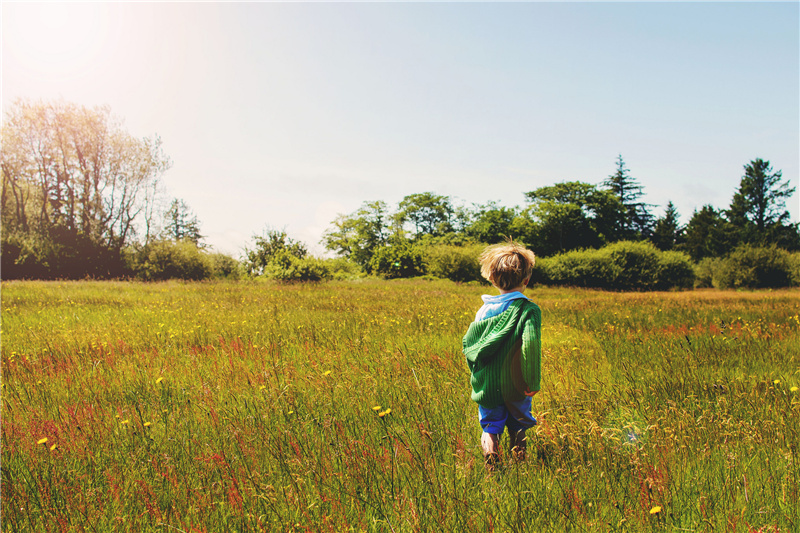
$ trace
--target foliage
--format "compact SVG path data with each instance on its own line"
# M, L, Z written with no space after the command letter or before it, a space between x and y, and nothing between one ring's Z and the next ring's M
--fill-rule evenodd
M754 246L745 244L739 246L720 262L714 281L715 288L770 288L791 286L792 282L792 268L790 254L774 245L766 246Z
M340 255L349 259L369 271L371 258L376 248L385 245L389 236L389 214L385 202L377 201L375 202L364 202L356 212L349 215L338 215L328 230L323 234L322 242L328 250L334 251Z
M458 246L448 245L437 245L423 248L424 252L425 273L438 278L459 282L482 281L478 259L485 245Z
M471 216L472 220L465 230L466 234L473 239L478 242L490 244L501 242L504 238L512 235L512 225L517 215L517 208L512 208L504 207L493 201L491 201L484 205L475 205Z
M800 493L796 457L800 400L797 349L800 339L799 290L620 293L540 287L525 292L543 308L543 390L532 399L538 425L528 432L528 461L507 462L492 475L483 468L475 404L469 400L469 379L460 342L487 288L447 282L365 280L361 282L302 285L243 282L175 283L3 282L3 342L2 493L4 530L181 531L492 531L544 532L795 531L800 519Z
M388 279L397 278L407 278L421 275L425 273L425 267L422 250L419 247L408 241L397 240L391 244L378 248L373 255L370 264L371 272L381 275Z
M395 217L400 226L409 223L413 229L412 236L417 237L424 235L442 235L452 230L452 220L454 209L449 197L428 192L407 195L400 202Z
M708 257L717 257L727 254L731 249L731 228L721 212L710 205L705 205L699 211L695 210L685 229L683 243L678 246L681 251L685 251L696 262Z
M356 280L364 277L365 273L359 265L349 259L339 257L341 258L334 258L326 259L325 262L329 271L330 271L331 279L339 281L348 280Z
M774 172L768 161L757 158L744 166L745 172L741 179L740 185L732 201L731 210L735 216L741 216L753 225L756 237L763 242L767 235L767 231L772 227L789 221L789 213L785 209L785 201L795 192L795 188L789 186L789 180L783 181L781 170Z
M156 240L132 252L132 269L138 278L147 281L155 281L172 279L195 280L203 280L211 277L214 267L212 260L192 241Z
M528 214L533 222L526 228L521 227L522 221L518 221L511 227L524 233L525 240L535 243L537 253L547 255L584 247L599 247L611 240L624 213L622 204L612 193L586 183L574 181L559 183L552 186L542 187L524 194L530 203Z
M0 161L2 172L2 206L3 246L12 256L3 258L4 279L19 273L23 264L34 267L33 272L42 277L120 276L124 274L120 250L133 243L142 225L149 227L155 191L160 175L172 165L162 151L160 138L136 139L127 132L107 107L88 108L65 102L36 103L18 99L6 112L2 127L2 150Z
M699 261L695 266L695 288L710 288L716 286L715 279L717 278L722 258L710 257L706 257Z
M260 235L253 235L254 245L252 249L245 248L245 268L249 274L258 276L263 274L273 260L278 259L285 264L288 260L283 252L302 260L307 254L307 249L304 243L296 241L288 236L285 230L277 230L268 228Z
M329 266L325 260L306 255L299 257L288 248L285 248L280 250L272 257L264 270L263 274L266 278L284 282L313 282L331 279L332 275Z
M652 234L650 237L651 242L660 250L664 251L671 250L681 243L683 230L679 222L679 215L672 201L669 201L665 210L663 217L658 218L655 222Z
M162 234L162 238L176 240L176 241L187 240L192 241L195 245L199 245L203 237L200 233L200 222L183 199L173 199L169 207L164 214L164 228Z
M568 252L537 261L542 271L541 275L535 274L534 281L550 284L618 290L659 290L691 288L694 281L694 268L688 256L678 252L661 252L649 242L620 241L598 250L584 250Z
M215 279L219 279L238 280L243 278L245 273L243 266L240 261L226 254L220 253L209 253L208 258L210 263L211 273L211 277Z
M617 159L617 170L604 181L604 185L616 196L622 205L624 214L615 235L615 240L622 239L647 238L652 230L653 217L649 210L649 205L638 200L644 195L643 188L635 178L631 177L623 159L620 154Z

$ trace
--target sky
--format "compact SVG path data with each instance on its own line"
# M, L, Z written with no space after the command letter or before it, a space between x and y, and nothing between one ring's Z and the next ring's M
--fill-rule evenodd
M301 3L163 2L21 3L2 1L2 104L4 112L19 98L37 101L63 100L87 106L108 105L135 138L160 136L173 165L162 177L164 199L182 198L198 217L207 245L237 257L267 228L283 229L321 255L320 237L337 215L353 213L364 201L384 200L393 210L405 195L430 191L467 206L495 201L506 206L525 206L524 192L572 179L599 185L613 171L620 154L658 216L671 199L685 223L700 206L727 207L750 160L764 158L797 189L800 169L800 3L623 2L619 3ZM800 221L800 192L786 203L794 222Z

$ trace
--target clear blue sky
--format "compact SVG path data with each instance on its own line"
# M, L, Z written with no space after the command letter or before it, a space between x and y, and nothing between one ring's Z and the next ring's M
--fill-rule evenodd
M800 165L800 6L796 3L219 3L2 3L2 107L19 98L62 99L88 105L108 104L136 137L160 135L174 164L164 177L165 195L184 199L197 215L210 245L235 255L265 226L282 228L320 253L319 237L338 213L351 213L365 200L384 200L393 207L405 194L432 191L468 205L495 200L507 206L524 205L523 192L560 181L579 180L597 184L614 171L616 155L621 154L659 216L668 200L674 201L685 222L700 205L727 207L743 173L743 165L758 157L768 160L797 188ZM800 218L800 194L796 193L787 205L795 222Z

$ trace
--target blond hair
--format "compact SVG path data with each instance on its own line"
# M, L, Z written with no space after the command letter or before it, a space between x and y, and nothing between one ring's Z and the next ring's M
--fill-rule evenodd
M481 275L500 290L509 290L522 285L524 281L529 279L532 273L535 262L535 257L534 253L509 238L506 242L488 247L484 250L479 259L481 267Z

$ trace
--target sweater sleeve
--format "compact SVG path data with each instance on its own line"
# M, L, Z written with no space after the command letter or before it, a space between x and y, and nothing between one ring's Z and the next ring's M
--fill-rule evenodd
M522 364L523 378L530 392L539 391L541 386L541 352L542 348L541 337L541 310L537 305L532 304L534 308L530 313L523 329L522 355L523 359Z

